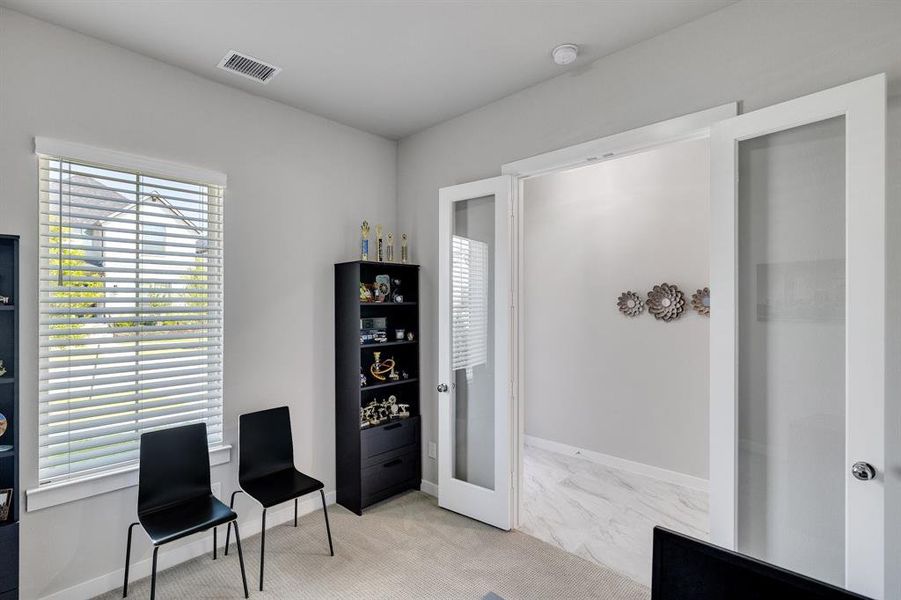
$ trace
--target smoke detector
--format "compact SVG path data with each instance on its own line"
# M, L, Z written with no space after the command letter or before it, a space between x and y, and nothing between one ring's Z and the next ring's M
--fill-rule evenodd
M556 47L552 50L552 56L555 63L562 66L568 65L574 62L577 58L579 49L577 45L573 44L563 44Z
M217 66L221 69L256 81L265 84L281 71L281 68L245 54L238 52L234 50L230 50L220 62Z

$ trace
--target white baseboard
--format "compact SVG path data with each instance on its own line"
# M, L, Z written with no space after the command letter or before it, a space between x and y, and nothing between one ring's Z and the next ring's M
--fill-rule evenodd
M614 456L528 435L525 435L525 445L568 456L575 456L602 465L623 470L697 490L708 491L709 487L708 480L694 476Z
M122 586L124 574L124 554L122 555L123 567L106 574L45 596L40 600L86 600ZM158 559L158 573L171 567L205 554L212 555L212 534L208 532L201 538L185 544L161 547ZM284 507L267 512L267 529L293 519L293 503L287 503ZM132 563L129 574L130 584L151 574L152 558L148 558ZM317 494L308 496L298 501L298 515L305 515L321 508L321 497ZM249 520L239 519L242 541L261 532L261 520L255 517ZM146 547L146 542L141 539L141 527L135 527L133 553L142 543ZM225 537L225 527L219 527L219 555L221 560ZM326 504L333 505L336 501L336 492L326 492ZM123 551L126 533L123 529L121 536ZM244 502L253 502L245 497ZM239 495L237 502L242 502Z
M438 485L432 482L425 480L421 480L421 491L429 495L434 497L438 497Z

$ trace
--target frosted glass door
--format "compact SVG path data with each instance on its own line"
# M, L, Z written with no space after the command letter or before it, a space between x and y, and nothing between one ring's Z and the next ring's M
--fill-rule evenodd
M885 595L885 155L885 77L877 76L725 120L713 126L711 138L712 214L711 281L711 398L710 501L711 541L791 570L877 598Z
M494 397L495 389L493 352L495 344L493 311L495 304L493 285L493 259L496 252L494 240L496 202L493 196L454 202L451 244L451 322L452 382L450 391L453 407L453 478L491 490L494 490Z
M742 552L840 586L844 583L845 538L845 264L845 118L837 118L740 142L738 209L739 276L738 513L737 547Z
M439 244L439 381L437 385L439 413L439 505L504 529L511 528L510 467L511 412L509 352L509 303L503 300L510 297L510 220L511 182L508 176L440 189Z

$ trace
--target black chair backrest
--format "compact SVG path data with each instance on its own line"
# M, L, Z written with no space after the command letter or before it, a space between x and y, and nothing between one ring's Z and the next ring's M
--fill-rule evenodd
M239 481L251 480L274 472L294 467L293 448L289 408L283 406L275 408L241 415L239 419Z
M211 495L210 466L206 423L198 423L145 433L141 435L138 502L138 514L144 514L197 498Z

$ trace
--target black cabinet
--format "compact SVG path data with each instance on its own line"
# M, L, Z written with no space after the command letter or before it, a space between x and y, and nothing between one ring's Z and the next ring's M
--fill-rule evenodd
M6 593L11 598L17 597L19 552L18 551L19 526L18 522L0 525L0 599L7 599Z
M419 377L419 265L355 261L335 265L336 397L336 452L337 502L359 515L365 507L410 489L419 489L421 484L421 462ZM386 401L405 408L383 410L381 420L376 412L372 421L363 422L362 411L374 402L377 406ZM374 286L377 280L388 281L388 293L369 296L369 289L361 292L361 286Z
M0 600L17 597L18 580L19 530L19 450L19 348L18 288L19 276L18 236L0 235L0 326L0 356L5 372L0 378L0 412L3 416L0 430L4 430L0 436L0 491L11 490L11 503L6 510L0 509L0 514L6 511L6 518L0 521Z

